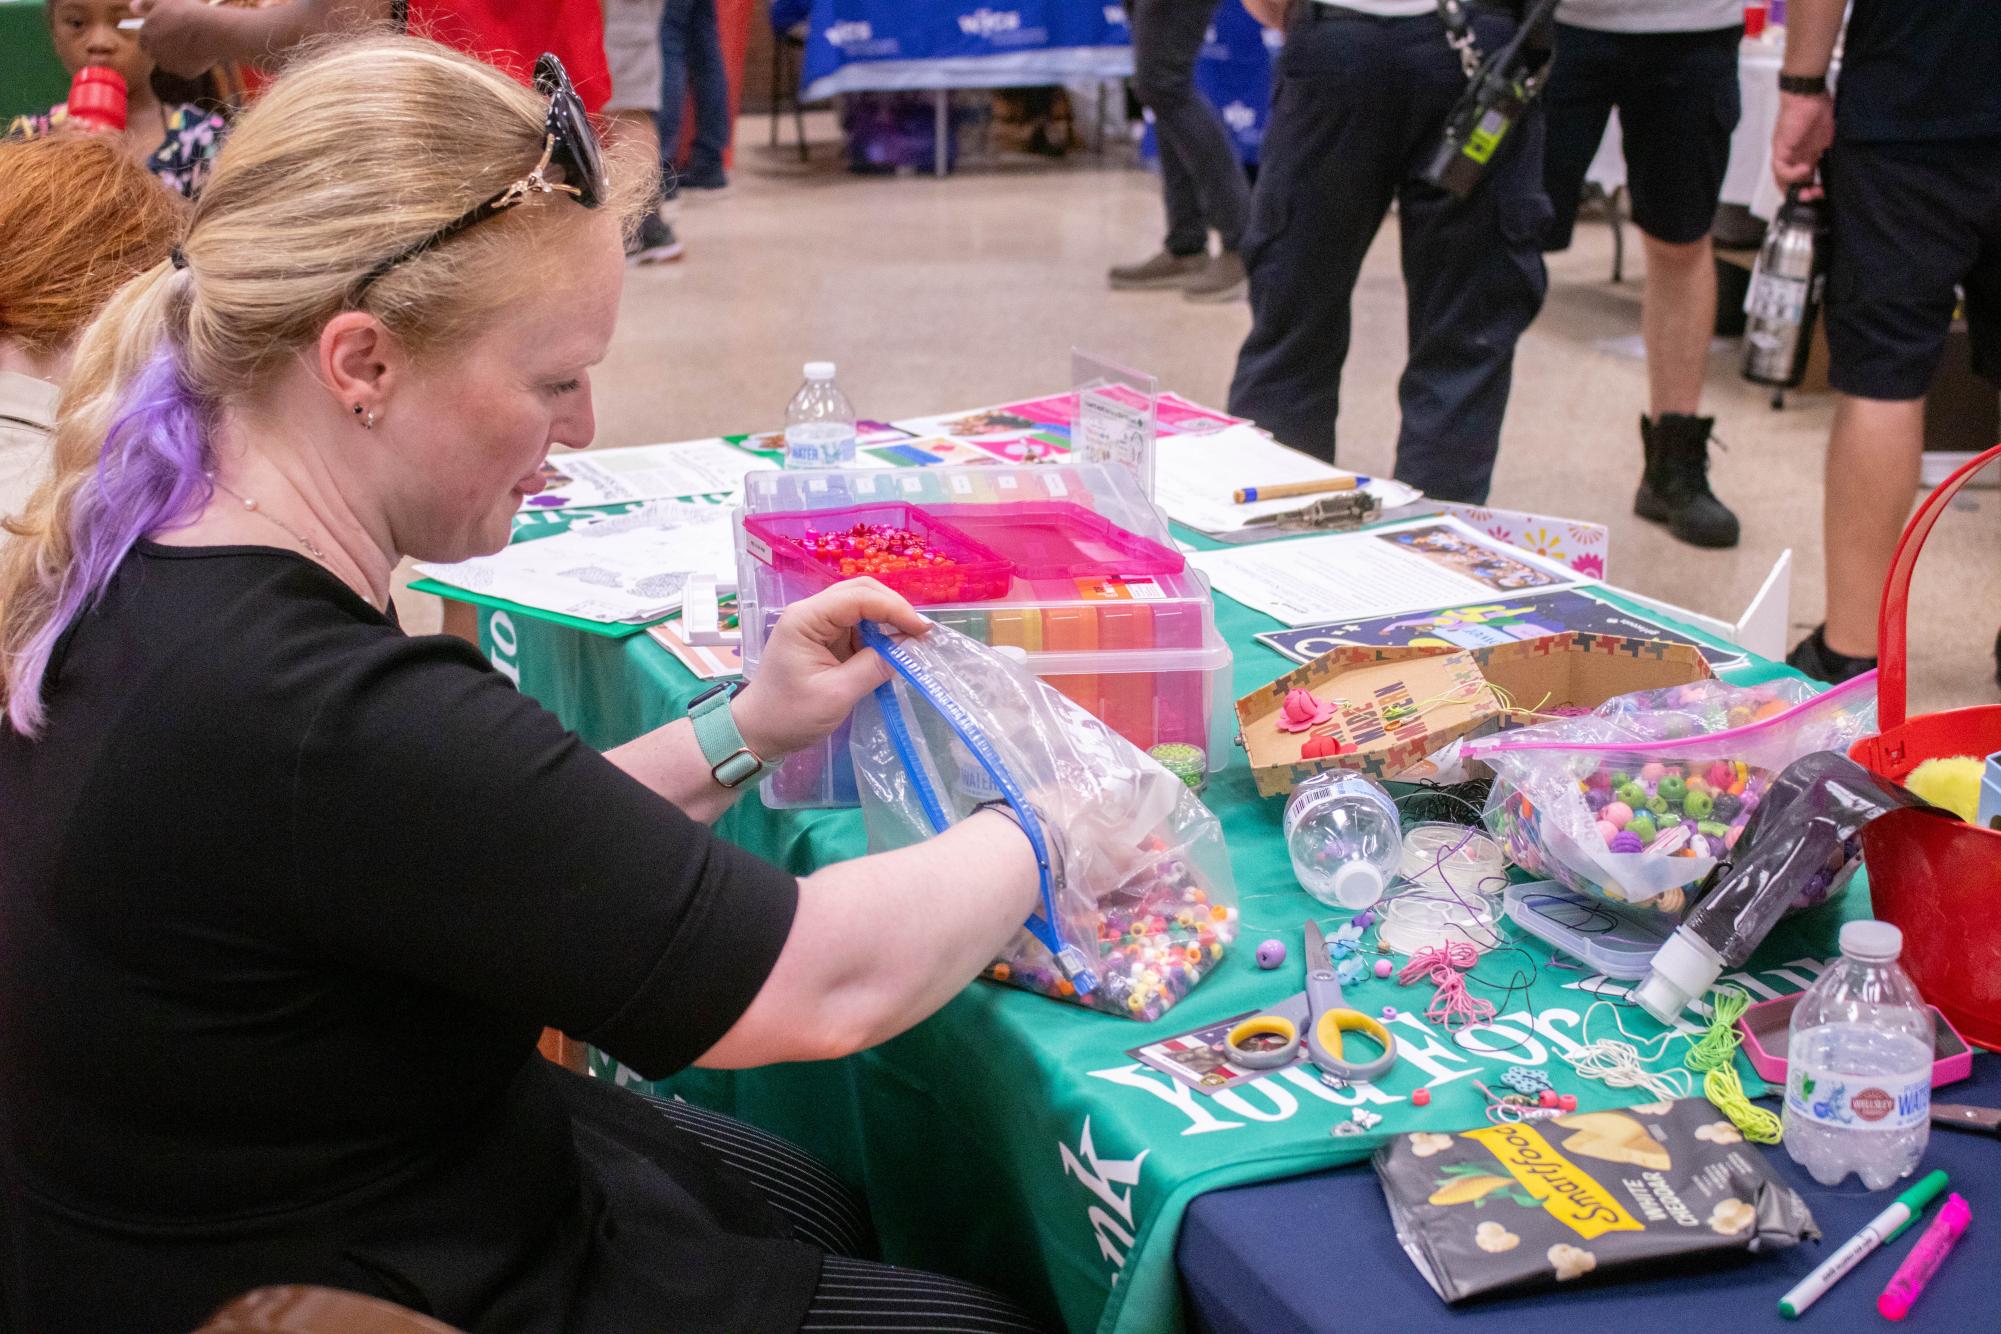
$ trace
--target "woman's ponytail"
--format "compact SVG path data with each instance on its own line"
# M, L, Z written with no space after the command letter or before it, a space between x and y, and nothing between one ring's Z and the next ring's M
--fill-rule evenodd
M55 644L65 628L97 598L138 538L197 507L207 497L207 412L182 379L176 348L187 317L188 273L164 260L119 291L81 335L59 405L51 473L20 516L3 521L13 540L0 546L0 698L8 724L24 735L35 735L44 719L42 682Z

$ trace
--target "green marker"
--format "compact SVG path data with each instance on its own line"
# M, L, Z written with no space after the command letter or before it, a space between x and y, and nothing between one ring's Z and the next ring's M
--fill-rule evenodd
M1949 1181L1944 1170L1934 1170L1900 1195L1895 1201L1784 1296L1778 1303L1779 1314L1788 1318L1797 1318L1873 1251L1898 1235L1921 1214L1928 1203L1944 1191Z

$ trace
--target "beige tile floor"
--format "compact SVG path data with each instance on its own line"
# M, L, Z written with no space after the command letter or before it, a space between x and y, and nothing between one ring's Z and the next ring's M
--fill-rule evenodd
M1164 385L1220 407L1249 318L1246 305L1193 306L1173 294L1108 292L1105 266L1146 254L1161 232L1156 180L1119 157L975 162L951 178L861 178L841 170L829 120L818 122L812 162L764 148L764 121L746 119L733 189L725 198L690 200L675 217L688 251L682 263L630 270L616 343L594 381L601 448L776 426L807 359L832 358L861 414L880 418L940 412L1064 387L1073 344L1156 373ZM1629 513L1640 461L1635 421L1644 404L1643 363L1596 346L1638 332L1640 258L1629 250L1625 283L1610 284L1610 231L1586 222L1571 252L1552 257L1550 300L1521 343L1493 502L1610 524L1612 581L1733 620L1784 547L1795 550L1791 617L1800 633L1818 621L1822 604L1821 457L1832 408L1826 396L1795 396L1782 413L1737 375L1735 347L1714 353L1707 401L1729 450L1714 463L1715 487L1742 515L1745 541L1733 552L1694 551ZM1995 699L1991 647L2001 618L2000 494L1986 491L1963 503L1934 536L1915 589L1913 681L1918 706L1932 709ZM1344 373L1341 462L1366 472L1389 471L1397 421L1395 385L1404 357L1404 310L1394 227L1378 236L1355 295L1355 345ZM411 597L412 624L436 625L436 603Z

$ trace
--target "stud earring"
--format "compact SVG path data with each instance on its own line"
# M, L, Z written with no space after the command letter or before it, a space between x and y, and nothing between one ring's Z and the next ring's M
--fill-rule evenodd
M363 404L357 403L352 406L352 410L355 415L364 419L360 423L367 430L372 430L376 420L376 415L372 409L365 410Z

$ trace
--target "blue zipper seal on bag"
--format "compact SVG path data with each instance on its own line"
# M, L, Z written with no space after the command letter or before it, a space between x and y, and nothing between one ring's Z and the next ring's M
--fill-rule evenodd
M893 748L906 774L911 780L921 805L934 834L941 834L949 828L950 821L916 754L915 746L895 691L894 683L885 682L874 691Z
M1027 918L1025 928L1048 949L1057 966L1083 996L1095 990L1098 982L1083 953L1064 939L1056 923L1052 864L1046 835L1019 784L985 734L966 711L903 646L871 621L859 627L864 644L876 650L921 698L929 702L979 762L1016 815L1036 857L1042 911ZM916 755L910 732L892 683L886 683L875 690L891 742L936 833L949 827L943 805Z

